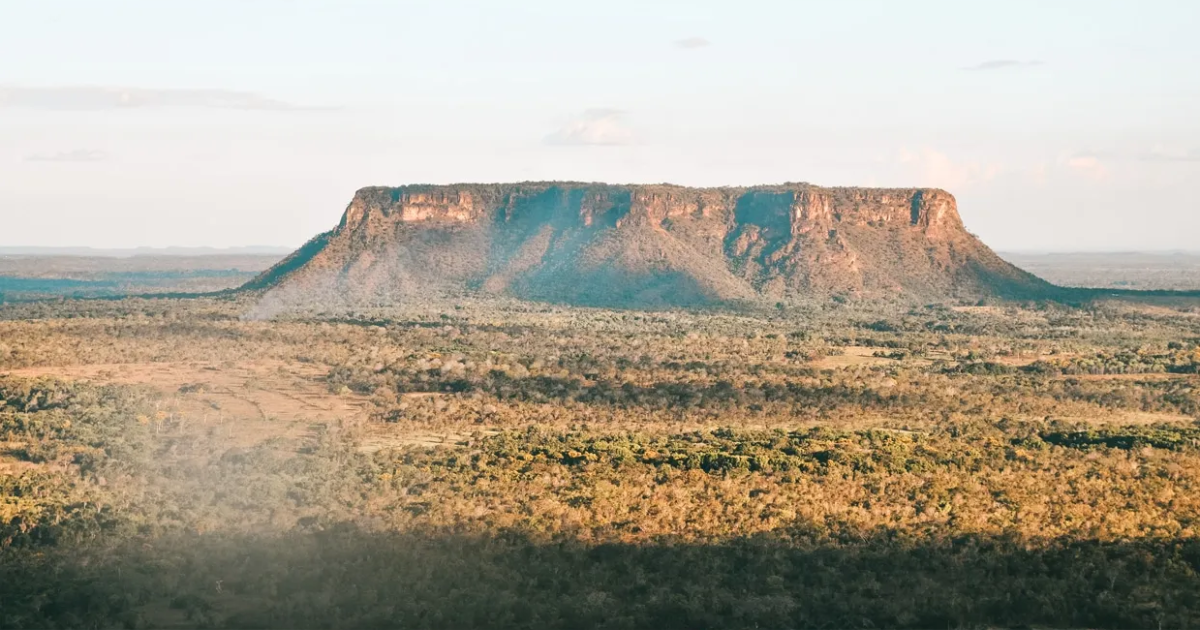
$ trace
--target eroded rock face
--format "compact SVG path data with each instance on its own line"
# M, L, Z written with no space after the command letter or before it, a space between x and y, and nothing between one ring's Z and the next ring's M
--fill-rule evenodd
M518 184L376 187L358 190L336 229L321 235L246 287L318 296L325 291L344 297L385 300L432 290L483 291L543 300L602 305L683 305L826 294L895 297L897 293L920 299L993 295L1028 298L1050 286L1003 261L964 229L953 195L938 189L824 188L803 184L741 188L690 188L667 185L618 185L574 183L522 183Z

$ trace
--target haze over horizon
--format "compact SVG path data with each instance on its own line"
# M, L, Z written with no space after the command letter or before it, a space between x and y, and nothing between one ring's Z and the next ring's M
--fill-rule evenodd
M146 255L192 255L225 254L286 255L304 244L300 242L286 245L265 245L261 244L218 246L186 246L172 245L116 247L97 247L85 245L58 245L28 246L0 244L0 255L66 255L73 256L86 255L107 256ZM996 249L997 253L1004 255L1132 254L1200 256L1200 247L1155 249L1040 249L1022 248Z
M999 251L1191 251L1199 230L1200 112L1200 44L1189 32L1200 19L1200 5L1183 2L1105 2L908 3L656 2L557 3L529 0L499 6L483 2L264 1L191 4L122 0L103 4L60 0L40 3L3 3L8 18L0 26L0 58L22 61L0 66L1 246L183 247L294 246L333 226L356 188L379 184L570 180L717 186L805 181L824 186L930 186L954 192L967 228Z

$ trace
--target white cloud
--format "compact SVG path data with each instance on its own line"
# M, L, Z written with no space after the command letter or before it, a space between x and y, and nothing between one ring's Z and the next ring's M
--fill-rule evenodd
M943 153L929 148L924 148L916 152L902 149L897 161L908 171L907 176L915 178L915 185L937 187L953 191L965 188L994 179L1001 171L999 166L992 164L982 164L978 162L955 160Z
M1049 180L1050 168L1049 164L1045 161L1040 161L1029 170L1030 177L1035 184L1039 185L1043 185L1047 184Z
M634 135L624 122L624 112L613 109L591 109L558 130L548 135L545 139L546 144L559 145L628 145L634 141Z
M1066 157L1061 160L1062 164L1076 173L1089 178L1097 180L1104 180L1109 174L1109 169L1096 155L1080 154Z
M108 155L102 151L83 149L76 149L68 151L62 151L50 154L32 154L25 157L25 161L30 162L73 162L77 163L88 162L99 162L108 159Z
M299 109L294 105L250 92L213 89L156 89L110 86L69 86L37 87L0 85L0 108L20 108L44 110L89 111L140 108L157 108L172 107L251 110L282 110Z
M1147 151L1138 156L1140 160L1152 162L1200 162L1200 149L1185 149L1177 147L1168 147L1160 144L1156 144Z
M678 40L674 43L676 47L686 49L695 49L707 47L711 45L711 42L704 37L694 36Z
M1042 65L1043 61L1037 60L994 59L961 68L964 70L971 71L992 71L1010 68L1027 67Z

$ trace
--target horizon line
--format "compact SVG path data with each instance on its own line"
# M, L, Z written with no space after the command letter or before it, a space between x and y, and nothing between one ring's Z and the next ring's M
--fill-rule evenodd
M217 255L236 252L257 253L263 255L289 253L304 245L300 243L296 245L198 245L194 246L180 245L143 245L124 247L112 247L81 245L0 245L0 255L38 255L85 256L91 254L144 253L168 255ZM1041 248L993 248L998 254L1027 255L1122 255L1137 254L1160 255L1200 255L1200 249L1162 248L1095 248L1073 249Z

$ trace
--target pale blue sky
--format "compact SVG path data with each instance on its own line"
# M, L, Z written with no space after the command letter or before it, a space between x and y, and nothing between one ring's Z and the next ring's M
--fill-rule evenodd
M808 181L819 184L940 186L955 192L968 227L998 249L1200 249L1200 70L1200 2L1070 2L935 2L846 0L825 2L584 1L433 2L233 0L0 0L0 245L185 246L294 245L335 224L354 190L364 185L560 179L717 185Z

